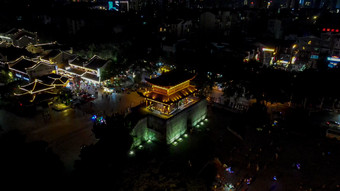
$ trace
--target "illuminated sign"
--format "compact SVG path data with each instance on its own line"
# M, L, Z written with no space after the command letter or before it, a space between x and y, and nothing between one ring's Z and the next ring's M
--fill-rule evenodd
M334 32L338 33L339 31L339 29L325 28L323 28L322 31L325 32Z
M29 81L29 78L25 77L20 74L16 73L15 76L19 78L23 79L27 81Z
M318 59L320 57L317 55L311 55L311 57L309 58L314 59Z
M336 62L340 62L340 58L336 56L331 56L333 57L327 57L328 62L329 61Z
M294 64L295 64L295 62L297 58L294 56L293 55L291 63Z
M108 10L111 10L118 11L119 6L120 2L118 1L114 1L114 2L112 1L108 1Z
M108 3L108 10L113 10L114 6L113 8L113 3L114 2L110 1Z
M330 68L334 68L338 65L335 63L329 63L328 66Z

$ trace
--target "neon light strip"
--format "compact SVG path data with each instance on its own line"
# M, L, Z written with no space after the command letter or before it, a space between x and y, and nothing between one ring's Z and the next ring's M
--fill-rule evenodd
M14 71L28 76L28 74L24 72L17 70L13 68L9 67L10 70L14 70Z
M160 102L149 98L145 98L150 101L155 102L166 105L170 106L171 105L166 103Z
M262 48L262 51L266 51L273 52L275 51L275 49L267 48Z
M340 58L336 58L328 57L327 58L328 61L340 62Z
M59 69L67 73L73 74L76 75L81 76L85 73L87 72L81 73L83 74L78 74L67 70L61 69Z
M80 77L86 80L91 81L95 83L99 83L101 82L97 81L81 76L83 77Z
M87 70L89 70L97 72L97 70L92 69L81 66L76 65L72 64L68 64L71 66L71 65L75 67L76 68L77 67Z

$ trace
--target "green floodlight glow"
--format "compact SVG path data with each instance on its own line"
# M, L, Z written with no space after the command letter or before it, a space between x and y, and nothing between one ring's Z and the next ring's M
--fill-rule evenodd
M195 126L198 128L201 126L198 124Z
M176 142L175 140L172 144L175 146L179 145L178 144L177 140Z
M152 143L152 141L153 140L149 139L148 138L147 143Z
M129 153L130 156L134 155L135 153L132 149Z
M184 134L184 137L187 138L188 136L188 134Z
M143 149L143 145L139 145L138 147L139 149Z
M203 123L205 122L200 122L201 125L205 124Z
M203 120L207 122L209 120L206 118Z
M184 140L181 138L179 138L178 141L181 142Z

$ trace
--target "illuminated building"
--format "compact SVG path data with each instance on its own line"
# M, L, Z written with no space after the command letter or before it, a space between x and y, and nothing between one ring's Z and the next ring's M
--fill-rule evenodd
M20 103L24 103L26 105L36 103L53 99L57 94L61 87L65 87L69 83L69 79L65 77L55 74L49 74L47 75L41 76L40 78L36 79L30 83L19 87L19 89L13 94L19 99Z
M327 57L328 67L331 68L337 68L340 66L338 66L340 62L340 60L339 56L330 56L332 57Z
M274 48L270 48L264 47L262 48L261 59L263 64L266 65L271 65L273 61L272 61L274 58L275 53L275 49Z
M147 82L151 85L151 89L138 93L145 98L145 105L141 107L139 113L142 113L144 117L140 119L134 127L132 135L136 137L135 146L144 141L153 140L165 141L168 145L174 142L181 137L180 136L184 135L188 127L192 127L196 125L206 118L207 108L207 104L205 99L200 99L197 95L197 88L189 83L195 78L197 74L194 74L173 70L156 78L146 79Z
M25 47L30 44L36 44L38 41L38 37L36 32L30 32L23 29L11 29L11 30L4 34L0 35L1 42L2 41L4 41L16 47L21 48Z
M49 63L41 61L33 61L35 60L25 58L22 56L16 60L8 63L9 68L16 78L25 79L23 80L29 81L36 78L47 74L54 73L56 72L56 65L53 65Z
M164 74L157 78L149 79L145 79L153 88L149 91L145 91L142 95L146 100L146 104L147 108L153 111L154 110L158 111L163 114L167 114L168 115L179 109L180 107L184 107L191 102L195 101L195 96L192 95L198 90L192 85L190 85L190 81L196 76L194 75L188 75L176 73L178 75L173 75L174 72L169 72Z
M0 64L4 65L9 63L10 62L15 60L23 56L26 57L33 57L33 55L25 49L21 48L17 48L11 45L3 47L0 47Z
M66 87L69 82L69 79L66 77L56 74L52 74L54 73L46 75L45 75L38 78L38 80L47 85L52 86L57 88L60 87Z
M108 62L108 60L103 59L96 55L89 60L84 59L80 57L77 57L72 60L69 60L68 65L63 68L59 68L59 69L60 74L63 74L72 77L77 76L88 82L99 85L101 82L101 72L106 66Z

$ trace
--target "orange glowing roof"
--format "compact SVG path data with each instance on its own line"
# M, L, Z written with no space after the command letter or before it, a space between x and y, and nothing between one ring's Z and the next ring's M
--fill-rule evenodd
M173 94L169 95L165 95L154 92L147 92L143 94L141 94L143 97L154 100L159 102L166 103L174 103L196 92L197 90L194 86L190 86L177 92Z

